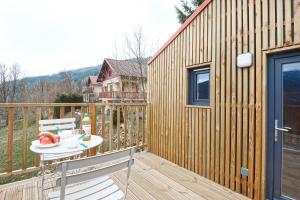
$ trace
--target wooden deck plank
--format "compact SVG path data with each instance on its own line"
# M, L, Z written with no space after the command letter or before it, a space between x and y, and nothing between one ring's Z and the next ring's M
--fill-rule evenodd
M5 199L10 200L10 199L13 200L22 200L22 193L23 185L17 185L17 186L9 188L9 189L6 194Z
M149 193L133 180L130 177L128 187L128 195L129 193L128 199L136 199L151 200L156 199L151 195ZM126 180L126 174L121 172L119 172L114 175L113 176L112 178L115 182L121 189L125 187L125 183L124 180Z
M0 194L0 200L5 200L6 193L5 189L4 191L1 191Z
M141 199L137 197L132 190L132 188L139 187L140 186L136 185L134 181L129 180L129 184L127 194L126 199L131 200L137 200ZM119 176L123 175L122 173L117 173L119 174L115 174L117 175L112 177L112 178L117 185L121 188L125 187L123 181L121 181ZM148 196L144 196L144 200L148 200L152 199L147 197ZM147 195L149 193L143 193L143 195ZM135 185L132 187L132 186L134 183ZM122 177L126 178L124 176L121 177L124 178Z
M196 193L200 196L206 199L248 199L248 198L240 194L234 192L229 189L224 187L196 174L192 172L182 168L175 164L154 155L150 153L144 153L139 155L138 160L139 160L160 172L161 174L165 175L170 178L184 186L190 190Z
M200 200L207 199L249 199L207 179L196 174L153 154L147 152L143 152L135 155L136 161L133 166L129 182L128 195L126 199L135 200L171 199L185 199L189 200L200 199ZM8 200L12 199L16 200L20 199L24 200L28 199L33 200L41 199L41 177L36 177L25 180L4 185L0 185L0 200ZM123 189L125 184L126 176L126 172L122 171L113 175L113 179L120 188ZM46 179L46 183L44 188L50 188L45 191L44 196L47 196L48 192L53 190L54 183L53 179Z
M178 183L173 181L172 179L166 176L161 174L161 173L144 163L138 160L135 164L136 164L137 167L135 168L138 172L139 173L143 173L151 175L154 178L160 177L160 181L168 185L168 187L169 187L176 191L180 193L180 197L182 194L183 198L192 199L204 199L200 197L195 193L191 191L185 187Z
M180 190L178 184L167 177L161 174L155 170L148 166L143 165L142 162L137 161L135 164L136 166L133 168L132 173L132 178L135 182L136 179L140 185L142 181L147 181L151 182L154 186L155 187L151 187L151 191L149 185L145 185L144 189L151 192L151 193L154 192L153 197L154 195L156 199L160 199L159 197L163 194L164 196L163 200L164 199L199 199L199 196L186 189L185 190L185 191ZM158 180L157 177L161 177ZM182 185L181 189L184 187ZM157 194L161 192L162 194ZM139 175L143 174L143 176Z

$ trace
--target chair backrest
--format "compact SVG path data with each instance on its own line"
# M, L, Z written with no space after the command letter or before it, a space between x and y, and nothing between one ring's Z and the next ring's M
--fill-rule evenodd
M40 120L39 123L39 131L50 131L57 130L57 126L58 127L62 130L70 129L74 129L76 126L75 122L75 118L64 118L62 119L56 119Z
M126 197L128 185L128 178L129 180L131 166L134 162L133 155L135 152L135 148L129 148L124 150L93 157L79 159L77 160L64 161L58 164L56 170L61 173L61 177L56 180L56 185L61 187L60 194L61 199L64 199L66 185L77 183L97 178L106 175L114 173L121 170L127 169L127 178L125 188L125 197ZM67 175L67 171L77 169L90 167L100 164L105 164L105 167L90 170L82 173L74 174Z

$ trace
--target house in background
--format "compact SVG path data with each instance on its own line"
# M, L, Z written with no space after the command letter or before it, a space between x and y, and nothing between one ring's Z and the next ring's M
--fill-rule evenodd
M97 78L97 82L100 86L99 98L99 102L141 102L146 101L146 95L147 87L146 89L147 79L147 63L148 59L144 59L139 63L134 59L124 60L104 59L100 72Z
M83 86L82 90L83 96L83 101L86 102L97 102L98 100L99 93L102 91L102 84L99 82L97 82L97 76L87 76L82 82L82 86Z

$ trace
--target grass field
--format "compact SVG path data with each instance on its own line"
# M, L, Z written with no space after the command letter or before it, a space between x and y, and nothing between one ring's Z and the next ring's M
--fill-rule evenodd
M16 120L14 124L13 146L13 170L16 170L21 168L22 162L22 152L23 130L23 120ZM0 128L0 162L0 173L6 172L7 164L7 128ZM27 156L27 166L30 167L34 165L34 153L32 153L29 149L31 143L30 141L34 140L36 136L34 135L36 134L35 129L35 119L34 117L29 119L28 125L28 129ZM30 177L36 173L31 173L27 174L5 178L1 178L0 180L0 184L2 184Z

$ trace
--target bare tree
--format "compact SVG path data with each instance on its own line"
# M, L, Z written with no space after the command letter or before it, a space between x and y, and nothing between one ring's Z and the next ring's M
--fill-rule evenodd
M62 85L61 86L63 87L63 91L64 91L69 94L74 92L74 85L72 75L70 72L66 71L63 71L59 73L59 74L61 81Z
M22 78L19 82L17 89L17 91L16 98L18 102L29 102L30 92L29 92L30 90L28 82L26 78Z
M144 101L146 101L145 93L146 91L145 81L144 77L144 73L146 73L144 70L145 60L147 56L147 40L144 34L142 26L138 26L137 28L133 30L132 34L129 37L127 34L125 38L126 42L126 52L129 58L134 59L135 59L138 65L138 69L140 74L140 78L142 87L143 97Z
M6 65L2 64L0 64L0 102L5 103L7 102L8 98L9 89L8 84L9 86L8 81L8 71Z
M15 97L17 90L17 82L20 75L20 68L18 64L15 64L8 68L4 64L0 64L0 103L15 102ZM1 125L3 125L7 126L8 122L8 119L7 110L2 110L0 118L4 119L4 123Z
M16 95L18 87L18 79L20 78L21 74L21 72L19 64L15 63L17 64L14 64L9 68L6 67L6 65L0 64L0 102L4 103L9 102L16 102Z
M20 65L16 63L11 66L9 72L9 96L9 102L15 102L16 100L16 95L18 84L17 86L19 77L20 79L21 74Z
M112 51L111 55L112 53L112 58L116 59L117 61L120 57L120 52L116 41L115 40L114 47L113 46Z

